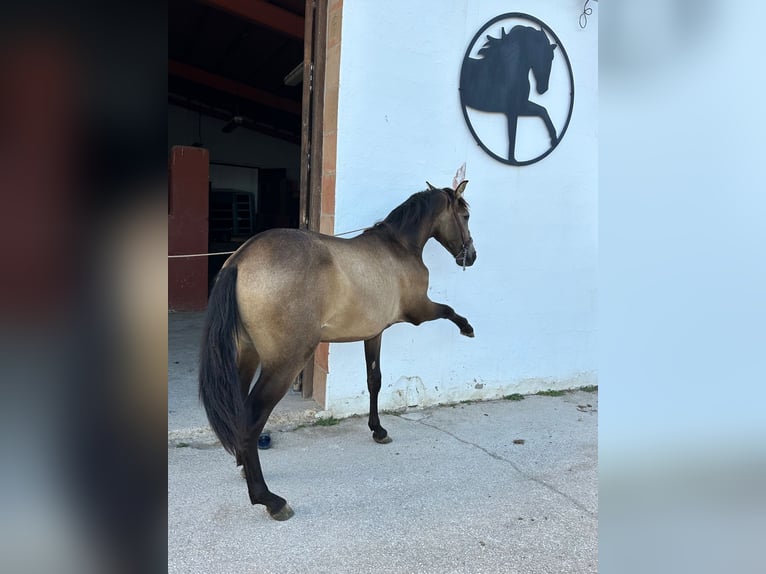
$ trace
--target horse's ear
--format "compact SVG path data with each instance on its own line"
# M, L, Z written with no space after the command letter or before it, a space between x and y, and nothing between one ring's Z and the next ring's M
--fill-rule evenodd
M466 186L468 182L468 180L463 180L457 187L455 190L455 194L456 198L460 198L464 192Z
M459 183L463 181L465 178L466 163L464 162L457 170L452 182L452 190L456 189Z
M426 182L428 186L429 190L436 190L439 188L437 188L431 184L429 183L431 182L426 181Z

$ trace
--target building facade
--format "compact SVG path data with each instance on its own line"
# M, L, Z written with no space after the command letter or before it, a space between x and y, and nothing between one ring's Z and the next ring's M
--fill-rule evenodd
M200 35L221 16L220 33L230 34L229 17L253 26L223 57L194 60L194 50L178 48L171 74L179 75L169 138L169 157L220 167L210 177L210 206L242 193L253 193L255 233L269 204L282 206L264 225L294 220L295 226L336 234L371 226L427 183L450 187L458 169L465 164L466 198L471 207L470 226L478 255L475 265L463 271L436 241L427 243L423 258L430 271L430 299L448 304L471 321L477 336L465 339L449 321L393 325L382 336L380 409L397 409L597 384L598 17L596 4L583 27L582 4L562 0L506 2L502 0L344 1L272 2L268 11L238 9L238 3L209 1L189 29ZM367 412L368 404L363 343L321 344L304 377L304 392L337 417ZM274 35L273 51L293 41L293 59L300 59L300 42L304 42L302 84L291 92L283 84L267 97L262 94L272 65L276 84L286 83L295 62L274 56L257 71L250 66L264 48L236 57L261 30ZM187 105L207 95L211 88L236 94L237 144L228 139L225 113L214 120L207 116L215 106ZM174 189L171 165L171 238L173 233L173 214L192 185ZM203 262L171 262L171 280L184 281L183 265L196 266L203 277ZM207 286L201 278L188 300L204 302ZM210 153L183 153L194 140ZM260 107L276 106L269 126L270 111L250 122ZM188 46L192 32L180 30L178 46ZM286 174L282 183L266 176L280 169ZM199 132L209 125L220 145ZM206 83L207 92L189 89L193 82ZM199 222L209 219L208 214L191 207ZM272 201L278 193L293 193L293 199ZM220 171L250 169L246 175ZM253 106L239 108L246 95ZM211 69L213 61L230 63ZM248 136L247 127L262 132Z
M477 264L463 272L435 240L428 243L423 256L430 271L430 298L450 305L472 322L477 337L468 340L448 321L390 327L383 336L381 363L383 378L380 405L382 409L501 397L505 395L596 384L597 293L597 222L598 50L596 14L591 16L585 28L580 27L580 12L568 1L515 1L511 17L507 1L409 2L405 0L385 3L344 1L342 8L334 198L334 233L339 233L376 222L414 191L425 189L425 179L438 186L451 186L456 170L465 162L468 185L465 196L471 206L470 226L478 254ZM465 116L473 120L474 129L495 155L507 158L505 144L508 128L505 114L468 109L464 116L460 88L461 67L467 52L472 61L489 36L500 40L516 26L544 28L534 20L544 23L548 40L558 39L546 94L537 94L532 70L530 99L547 107L559 133L571 112L564 135L546 157L527 165L509 165L488 154L473 135ZM325 407L337 415L365 412L368 407L362 343L330 345ZM547 150L545 122L539 117L529 116L517 120L516 156L521 160L533 159Z

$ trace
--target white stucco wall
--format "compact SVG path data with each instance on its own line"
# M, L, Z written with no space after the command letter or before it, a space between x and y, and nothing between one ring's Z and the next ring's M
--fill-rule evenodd
M504 0L392 1L385 2L345 2L343 9L338 131L335 231L340 232L375 223L412 193L425 189L425 180L448 187L458 166L466 161L472 232L479 257L475 265L463 272L445 250L433 240L425 248L424 259L431 272L430 298L450 305L469 319L476 331L476 339L461 337L452 322L438 321L416 326L396 324L384 332L381 359L383 378L380 409L390 409L579 386L596 383L597 243L597 5L584 31L578 24L580 4L567 1L516 1L511 9ZM492 17L512 11L535 15L554 30L568 53L575 79L575 108L565 138L547 158L530 166L512 167L492 159L476 144L463 120L457 88L463 55L475 33ZM331 344L326 408L337 416L368 411L363 343Z

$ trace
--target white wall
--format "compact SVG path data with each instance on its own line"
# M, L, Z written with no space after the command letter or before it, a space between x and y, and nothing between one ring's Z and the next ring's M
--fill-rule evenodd
M425 180L448 187L459 164L467 162L467 199L472 206L471 227L478 254L477 264L463 272L445 250L432 240L425 248L424 259L431 272L430 298L452 306L474 324L476 339L461 337L452 322L438 321L418 326L398 324L384 332L381 361L384 382L379 406L389 409L578 386L596 383L597 161L597 5L585 31L577 25L581 4L563 0L544 2L518 0L511 9L505 1L454 0L450 2L398 0L386 2L350 2L344 3L339 102L335 231L340 232L372 224L412 194L425 188ZM542 20L555 31L569 55L575 79L575 106L567 134L557 148L544 160L526 167L507 166L489 157L475 142L463 120L458 91L460 64L473 35L490 19L508 11L526 12ZM363 343L331 344L326 407L337 416L368 411Z

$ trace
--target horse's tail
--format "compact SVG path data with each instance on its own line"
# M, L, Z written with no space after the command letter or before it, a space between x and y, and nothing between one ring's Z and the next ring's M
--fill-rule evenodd
M240 321L235 292L237 277L237 265L230 265L223 268L219 274L210 296L204 326L199 365L199 393L211 427L227 451L234 454L242 450L244 434L244 402L240 390L237 357L237 338Z

